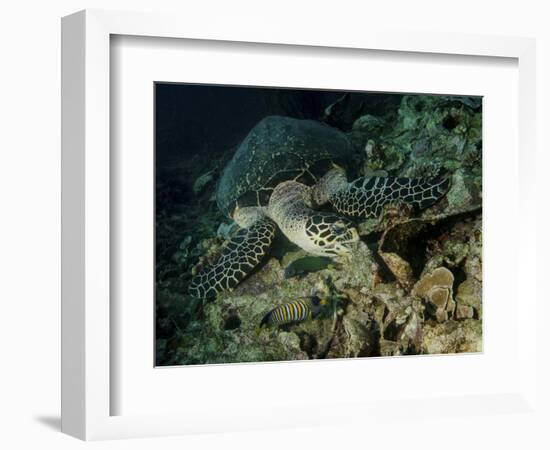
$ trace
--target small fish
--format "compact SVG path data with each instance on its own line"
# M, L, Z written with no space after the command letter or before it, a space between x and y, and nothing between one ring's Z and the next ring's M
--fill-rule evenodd
M260 327L273 324L280 325L289 323L300 322L316 318L321 311L323 306L328 302L324 299L322 299L317 296L312 296L314 297L303 298L281 304L267 313L263 318L260 324Z
M307 273L316 272L323 269L330 268L335 266L333 260L327 257L306 256L293 261L285 268L285 278L290 278L307 274Z

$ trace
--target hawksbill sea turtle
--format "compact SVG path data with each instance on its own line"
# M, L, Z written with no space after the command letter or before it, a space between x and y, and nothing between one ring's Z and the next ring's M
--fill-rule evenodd
M278 228L292 242L312 255L335 257L351 254L351 244L360 239L352 219L378 218L386 204L401 201L417 211L431 206L445 194L449 186L449 178L441 175L429 178L362 177L348 183L346 170L353 162L354 150L346 135L337 129L315 121L276 116L268 116L258 123L248 134L224 169L217 186L216 197L218 208L240 227L224 248L219 259L192 278L188 293L199 298L215 297L219 292L233 288L252 272L267 253Z

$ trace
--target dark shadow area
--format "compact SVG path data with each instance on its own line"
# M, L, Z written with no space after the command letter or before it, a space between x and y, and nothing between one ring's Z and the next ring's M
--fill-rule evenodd
M38 416L33 419L47 428L52 429L50 430L61 432L61 417L59 416Z

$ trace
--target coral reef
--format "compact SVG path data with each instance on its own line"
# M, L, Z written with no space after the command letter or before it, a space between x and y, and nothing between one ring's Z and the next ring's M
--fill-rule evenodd
M411 293L415 296L419 297L423 299L435 308L435 314L438 322L443 322L453 315L456 304L453 298L453 289L454 277L451 271L444 267L439 267L432 272L425 275L415 284Z
M195 364L428 354L482 351L481 100L476 98L410 95L394 97L387 106L380 99L370 108L360 101L344 96L325 110L323 120L347 133L357 155L357 175L426 176L442 168L452 176L451 188L444 199L418 216L399 205L391 205L379 219L367 220L357 225L361 240L355 244L351 257L331 261L314 259L279 235L264 264L232 291L221 293L214 301L204 302L185 294L191 276L215 259L225 240L234 232L234 226L218 212L210 189L227 158L181 169L177 176L163 177L163 184L157 186L157 223L156 358L159 365ZM267 312L284 302L320 294L329 299L318 318L300 323L260 328L259 324ZM193 208L173 201L183 190L192 199Z

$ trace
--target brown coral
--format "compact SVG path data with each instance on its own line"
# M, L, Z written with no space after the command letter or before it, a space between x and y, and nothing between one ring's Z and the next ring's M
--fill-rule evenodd
M412 291L412 295L422 298L434 305L436 309L436 317L439 322L445 321L454 313L455 305L453 298L453 289L454 277L451 271L444 267L439 267L422 277L415 285Z

